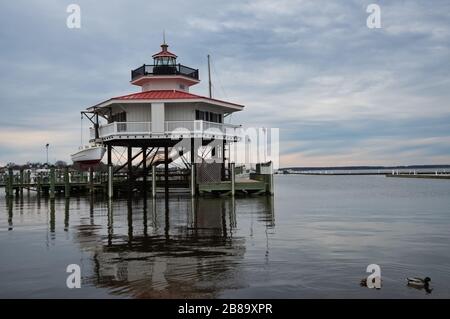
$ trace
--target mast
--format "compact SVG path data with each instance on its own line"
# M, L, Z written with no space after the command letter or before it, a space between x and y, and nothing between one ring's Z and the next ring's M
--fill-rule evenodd
M208 53L207 57L208 63L208 80L209 94L209 98L212 98L212 85L211 80L210 63L210 56Z

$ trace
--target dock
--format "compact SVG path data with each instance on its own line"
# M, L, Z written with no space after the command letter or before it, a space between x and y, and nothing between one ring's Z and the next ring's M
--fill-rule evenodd
M37 173L22 169L18 173L10 169L5 173L0 175L0 187L4 187L6 197L22 196L24 192L36 192L38 196L48 196L51 200L57 196L65 196L66 198L83 194L102 194L107 195L111 198L126 194L145 193L150 192L154 197L158 193L165 191L166 185L170 188L172 193L186 193L195 196L205 196L209 195L220 196L251 195L273 194L273 174L252 173L248 178L236 177L235 166L231 165L231 179L214 182L197 181L191 170L184 170L180 169L167 171L153 167L150 172L134 171L131 175L127 172L109 174L109 171L95 171L91 169L84 171L75 170L69 167L59 168L52 167L46 171Z

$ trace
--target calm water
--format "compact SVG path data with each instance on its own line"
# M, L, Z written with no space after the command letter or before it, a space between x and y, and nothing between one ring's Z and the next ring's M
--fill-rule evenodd
M400 179L377 176L276 176L276 196L272 199L261 197L226 199L201 199L194 201L186 197L172 196L167 204L164 199L115 200L110 206L105 200L85 198L57 199L53 205L46 199L38 200L33 193L7 203L2 191L0 198L0 297L45 298L49 297L128 298L208 298L212 297L233 298L347 298L435 298L450 297L450 180ZM383 285L381 291L359 287L359 280L366 276L365 269L371 262L381 266ZM66 266L73 263L80 264L82 272L82 289L66 289ZM426 276L432 277L433 293L406 287L405 276Z

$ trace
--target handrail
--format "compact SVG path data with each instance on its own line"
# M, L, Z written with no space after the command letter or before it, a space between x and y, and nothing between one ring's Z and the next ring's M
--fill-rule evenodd
M186 132L184 131L192 132L196 134L204 134L202 133L215 134L234 135L236 130L242 126L232 124L211 122L200 120L193 120L191 121L164 121L164 133L166 134ZM99 126L99 137L102 138L112 135L143 134L152 134L152 122L113 122ZM95 132L94 128L90 128L91 132L91 139L95 137Z
M142 76L151 75L181 75L189 77L194 79L199 80L199 73L198 69L194 69L180 64L172 65L147 65L145 64L140 67L136 69L131 71L131 79L132 81Z

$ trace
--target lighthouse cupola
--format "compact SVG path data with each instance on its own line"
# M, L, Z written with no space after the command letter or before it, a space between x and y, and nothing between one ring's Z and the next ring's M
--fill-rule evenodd
M141 86L143 92L155 90L179 90L189 92L189 87L200 82L198 69L194 69L177 63L177 55L176 55L168 50L168 45L165 41L161 46L161 51L153 55L153 64L149 65L145 64L131 72L131 84Z
M164 42L161 46L161 51L153 55L154 63L155 66L166 66L175 67L176 65L176 60L177 56L174 54L168 51L168 45Z

